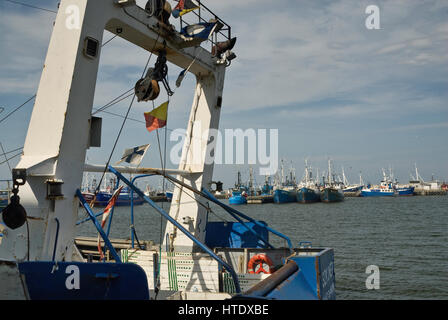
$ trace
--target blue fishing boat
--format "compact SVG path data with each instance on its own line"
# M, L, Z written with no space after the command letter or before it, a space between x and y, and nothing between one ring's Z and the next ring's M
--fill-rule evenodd
M304 176L302 180L299 185L299 189L297 190L297 194L296 198L297 202L302 203L312 203L320 201L320 190L317 185L317 181L313 181L313 178L311 168L309 168L307 160L305 160L305 169Z
M267 177L265 183L261 188L261 195L265 196L272 195L273 193L273 187L270 183L270 179L268 178Z
M288 189L286 186L285 188L277 189L274 190L274 203L285 203L296 202L297 200L297 191L294 189Z
M284 176L284 170L283 161L282 159L281 170L281 175L279 180L274 187L273 192L273 196L274 203L288 203L297 201L297 188L294 170L291 166L289 173L287 177Z
M414 188L416 187L397 187L396 190L399 196L410 196L414 195Z
M386 175L385 171L386 170L382 169L383 174L383 178L381 181L379 186L375 187L367 187L362 189L360 195L363 197L393 197L398 195L398 192L395 186L396 183L392 180L391 175L390 176Z
M237 176L237 182L236 182L234 187L232 190L232 194L229 198L229 204L236 205L248 204L247 203L247 190L248 188L242 184L241 177L241 173L238 169Z
M244 193L244 191L232 191L232 195L233 196L229 197L229 204L238 205L247 204L247 195L242 193Z
M361 190L361 192L360 196L365 197L383 197L385 196L392 197L397 195L396 191L392 188L386 187L382 187L384 188L378 187L380 188L365 188Z
M317 189L306 188L308 187L303 187L297 190L297 202L304 203L310 203L319 202L320 200L320 190L316 188Z
M322 202L328 203L335 202L340 202L344 200L343 185L344 184L336 182L334 177L332 173L332 168L331 159L328 159L328 172L327 179L325 182L320 194L320 198Z
M12 171L14 200L1 213L5 228L0 245L0 299L61 300L99 300L112 299L153 300L157 299L180 300L265 300L336 299L334 253L332 248L305 246L293 247L291 239L282 233L218 200L208 191L213 176L214 156L204 152L198 152L206 141L211 141L220 121L221 107L226 70L237 56L227 48L235 44L230 32L231 27L199 2L199 21L217 19L223 32L210 31L212 50L191 45L174 30L167 30L169 15L159 1L148 1L145 9L138 6L135 1L78 0L80 13L77 30L67 29L66 14L73 6L73 0L61 0L55 21L21 159ZM135 86L137 102L154 96L155 88L165 88L167 95L173 95L167 77L169 62L183 68L187 65L196 82L192 106L188 123L182 152L184 156L177 169L161 168L148 168L85 163L87 148L100 146L101 122L91 115L105 29L151 53L143 70L145 85ZM94 212L81 192L83 170L103 174L107 171L117 178L116 185L127 185L127 198L131 191L147 203L147 208L166 220L166 225L160 224L159 243L138 239L132 205L128 221L113 219L113 211ZM173 201L168 209L157 205L134 183L135 179L155 175L162 177L174 185ZM90 242L77 236L77 226L85 221L73 221L78 215L78 200L94 229ZM215 222L208 219L211 208L205 203L213 203L223 209L219 214L229 214L224 221ZM131 239L110 239L111 231L118 222L120 230L131 230ZM201 132L207 132L205 139L197 139L197 122L204 124ZM150 214L135 217L159 225ZM283 245L274 245L269 238L273 235L280 238ZM157 57L151 72L146 72L151 57ZM155 121L155 126L166 125L166 121ZM137 175L130 181L127 174ZM195 158L194 165L186 160Z
M115 203L115 206L130 206L131 204L131 193L129 188L127 187L123 187ZM95 206L100 206L98 207L107 206L114 192L110 191L101 191L96 194ZM133 204L136 205L142 205L144 202L143 198L139 197L136 193L133 193Z
M341 189L330 187L326 187L321 191L320 196L321 201L326 203L335 202L340 202L344 200L344 195Z

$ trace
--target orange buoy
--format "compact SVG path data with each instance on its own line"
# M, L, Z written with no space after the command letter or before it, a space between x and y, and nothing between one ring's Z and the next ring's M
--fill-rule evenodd
M274 272L274 265L271 259L265 254L259 254L255 255L249 260L248 265L248 270L250 274L258 274L262 272L266 274L270 274ZM264 264L267 264L270 270L266 271L263 267ZM256 271L255 268L258 264L259 267Z

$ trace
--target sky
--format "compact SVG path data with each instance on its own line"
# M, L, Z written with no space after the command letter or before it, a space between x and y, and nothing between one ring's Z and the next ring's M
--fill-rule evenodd
M232 35L238 37L234 51L237 57L226 71L220 129L279 129L278 152L286 167L294 166L298 179L302 176L305 158L313 168L325 171L329 156L337 173L343 167L350 182L358 182L360 171L365 181L379 183L382 168L392 168L399 181L406 183L417 164L420 175L426 180L433 178L448 180L448 1L397 0L385 1L342 0L338 1L252 0L209 0L203 2L232 27ZM0 0L0 94L0 119L34 94L37 90L55 17L54 13L21 6ZM133 86L140 77L148 56L147 52L116 38L103 47L95 94L94 108L98 108ZM156 133L148 133L143 123L128 119L111 161L117 161L125 148L151 143L142 165L146 167L161 167ZM0 141L6 152L23 146L33 105L29 103L0 124ZM170 101L167 131L186 127L193 97L195 78L189 73ZM122 121L119 117L102 113L97 115L103 118L102 147L88 149L86 162L99 164L106 162ZM248 178L248 165L224 165L215 165L214 180L221 180L227 188L235 183L237 170L243 171L243 180ZM366 8L375 4L380 10L380 29L366 29ZM151 103L135 103L129 117L143 121L143 112L153 109ZM58 0L23 0L23 2L56 11ZM124 115L130 103L129 98L107 110ZM169 64L169 79L172 90L180 68ZM0 164L0 179L8 179L10 175L7 163ZM167 99L163 91L155 103L160 104ZM9 162L12 168L19 161L17 156ZM177 20L171 17L170 22L178 28ZM113 35L105 32L103 42ZM174 143L167 142L168 153ZM147 2L137 0L141 7ZM257 183L264 179L257 175ZM165 131L160 131L162 140Z

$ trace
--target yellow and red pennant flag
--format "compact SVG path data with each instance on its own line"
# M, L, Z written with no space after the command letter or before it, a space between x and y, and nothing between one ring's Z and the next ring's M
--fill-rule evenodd
M145 112L144 114L146 122L146 127L149 132L159 128L163 128L166 125L167 121L167 113L168 105L168 101L156 108L150 112Z

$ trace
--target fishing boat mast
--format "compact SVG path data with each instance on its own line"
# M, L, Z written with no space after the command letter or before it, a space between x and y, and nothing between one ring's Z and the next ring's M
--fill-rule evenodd
M332 175L331 166L331 159L328 159L328 184L331 186L333 183Z

